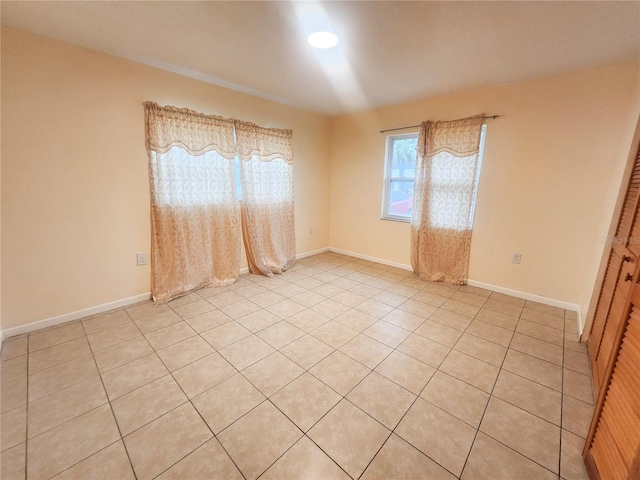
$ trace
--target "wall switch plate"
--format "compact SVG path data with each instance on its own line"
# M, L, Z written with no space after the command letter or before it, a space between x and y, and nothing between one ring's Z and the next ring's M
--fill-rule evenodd
M513 253L511 261L515 264L519 264L521 263L522 255L521 253Z
M147 253L137 253L136 256L137 260L137 264L138 266L145 265L149 262L148 261Z

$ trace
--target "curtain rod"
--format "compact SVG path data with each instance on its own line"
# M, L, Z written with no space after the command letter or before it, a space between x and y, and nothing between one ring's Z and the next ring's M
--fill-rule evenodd
M414 125L402 127L392 128L390 129L380 130L380 133L384 133L386 132L400 130L410 128L414 128L422 126L419 123L418 125ZM494 119L499 117L502 115L490 115L483 118L488 119Z

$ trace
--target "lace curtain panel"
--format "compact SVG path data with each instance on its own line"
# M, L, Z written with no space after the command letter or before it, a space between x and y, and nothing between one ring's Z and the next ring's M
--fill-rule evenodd
M457 285L464 284L467 278L473 219L473 211L477 182L480 141L484 114L450 122L424 122L420 130L415 174L413 216L411 224L411 263L414 270L422 279L429 281L444 281Z
M295 264L295 227L293 193L293 166L292 131L260 127L250 123L236 121L236 139L238 151L241 160L242 210L242 232L249 268L252 273L259 273L269 276L283 272Z
M159 106L148 101L145 105L151 198L152 252L151 258L152 276L152 294L154 301L165 302L204 286L223 286L233 283L238 277L240 261L240 215L235 188L233 159L235 154L234 121L215 116L199 114L190 110Z

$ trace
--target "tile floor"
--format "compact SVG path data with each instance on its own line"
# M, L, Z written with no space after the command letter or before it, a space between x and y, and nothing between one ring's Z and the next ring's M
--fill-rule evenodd
M1 479L146 479L263 478L268 479L329 478L528 479L586 479L581 452L594 406L586 346L578 343L574 313L468 286L461 288L423 282L410 272L329 252L300 260L292 270L274 278L246 274L230 287L204 289L164 305L144 303L7 340L2 350Z

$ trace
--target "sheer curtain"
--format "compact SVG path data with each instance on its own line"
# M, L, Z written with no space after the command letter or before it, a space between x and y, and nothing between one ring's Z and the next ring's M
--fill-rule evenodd
M413 215L411 226L411 265L420 278L430 281L444 281L454 284L464 284L467 279L475 197L477 185L480 141L484 114L447 122L423 122L419 135L415 177Z
M196 289L209 285L222 286L233 283L238 278L240 259L240 237L239 208L236 196L233 159L235 155L234 122L217 116L199 114L191 110L160 106L151 102L145 102L146 128L151 197L152 257L152 293L154 301L165 302Z
M260 127L252 123L235 121L237 151L241 161L242 207L242 232L249 268L252 273L261 273L268 276L283 272L295 264L295 230L293 192L293 154L291 130Z

